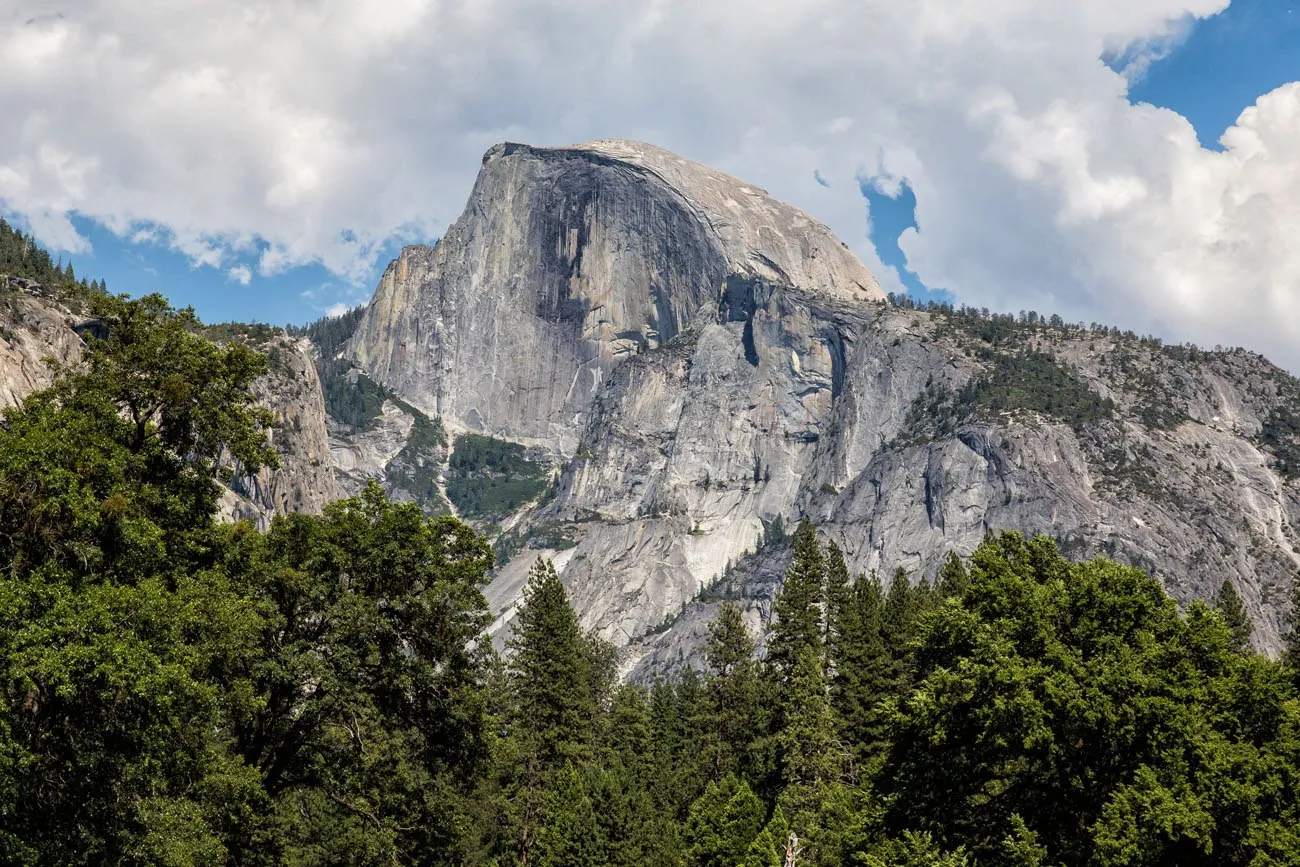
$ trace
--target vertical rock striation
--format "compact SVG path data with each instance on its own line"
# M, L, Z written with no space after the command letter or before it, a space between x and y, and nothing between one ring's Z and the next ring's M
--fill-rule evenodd
M543 149L505 143L488 151L467 210L436 247L407 247L386 271L351 346L352 355L371 375L432 416L441 416L450 427L500 435L571 456L590 409L610 373L621 360L666 345L700 323L716 318L719 292L734 294L743 305L744 287L760 281L795 283L830 294L876 300L882 292L856 258L824 227L794 208L775 202L761 190L645 144L598 142L573 148Z

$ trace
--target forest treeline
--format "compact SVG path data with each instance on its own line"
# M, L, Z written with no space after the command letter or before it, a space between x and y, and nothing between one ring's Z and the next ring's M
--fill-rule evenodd
M582 629L550 562L535 562L503 655L493 650L483 589L494 560L487 541L461 521L388 500L376 484L314 516L286 515L265 531L217 520L220 481L234 461L246 471L275 462L250 385L267 361L239 342L216 345L156 295L133 302L105 295L90 301L100 321L82 363L2 417L0 443L0 863L23 865L652 865L692 867L803 865L1300 865L1300 641L1292 630L1288 657L1273 661L1248 649L1249 621L1229 584L1215 604L1179 608L1147 574L1108 561L1066 562L1049 539L991 535L966 562L953 556L935 576L850 576L842 552L805 522L791 535L792 560L767 623L752 627L739 607L724 603L710 627L701 670L645 686L618 683L614 649Z

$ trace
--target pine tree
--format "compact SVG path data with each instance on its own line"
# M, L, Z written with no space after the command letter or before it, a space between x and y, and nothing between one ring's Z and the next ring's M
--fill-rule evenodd
M585 789L581 775L573 767L568 767L557 774L548 799L545 822L538 837L535 853L537 867L606 867L603 858L606 842L592 803Z
M1229 580L1225 578L1214 600L1214 607L1223 617L1231 632L1234 649L1240 651L1247 648L1253 631L1253 626L1243 602Z
M877 576L873 573L869 576L860 576L853 586L849 604L843 619L843 634L832 685L832 703L841 722L844 741L851 745L859 766L882 748L885 742L885 727L880 702L894 692L893 661L883 635L884 594Z
M774 617L768 648L768 660L783 677L788 678L793 671L797 658L804 648L812 649L819 658L824 648L822 610L826 579L826 560L813 525L805 517L794 534L793 559L785 574L781 590L774 600L772 609Z
M539 559L531 567L522 602L507 645L511 652L507 671L510 692L509 735L502 748L502 762L508 769L505 790L507 836L523 862L532 861L549 822L550 791L557 774L571 763L579 764L591 756L592 728L597 709L592 690L593 678L590 640L582 631L551 561Z
M786 722L779 737L782 754L784 790L780 799L796 829L806 830L820 808L831 784L841 781L845 757L839 743L821 658L812 647L804 647L799 653L785 702L784 715Z
M910 655L909 644L913 635L916 618L920 606L918 589L912 586L904 569L897 567L885 597L882 615L882 635L892 660L893 674L897 691L901 692L905 687L907 680L908 660Z
M691 806L686 822L684 838L687 848L687 862L695 867L732 867L741 861L750 845L762 830L765 811L761 802L747 784L731 774L719 781L709 783L704 792Z
M580 759L589 754L590 728L596 713L590 641L581 628L551 561L539 558L532 568L508 646L511 651L509 671L514 699L513 729L531 736L542 764L556 767L564 759Z
M834 672L835 661L840 654L839 647L842 637L845 614L850 602L852 594L849 571L843 553L833 540L828 543L826 555L827 563L824 597L824 642L831 672Z
M755 643L750 635L739 606L733 602L726 602L720 607L718 615L709 625L709 636L706 648L706 658L710 671L708 690L712 720L710 752L713 756L712 777L718 779L730 772L740 771L740 759L745 749L755 735L755 709L758 693L757 667L754 658Z
M746 850L744 859L741 863L742 867L785 867L785 850L789 832L789 826L779 804L774 809L772 816L759 834Z
M970 582L970 576L960 557L954 552L950 552L938 574L936 584L940 595L946 597L959 597L964 593Z

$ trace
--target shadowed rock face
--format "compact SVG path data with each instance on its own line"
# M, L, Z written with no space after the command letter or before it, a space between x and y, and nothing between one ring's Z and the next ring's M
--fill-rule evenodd
M648 145L607 140L563 149L504 144L489 150L466 210L435 248L408 247L387 270L348 350L369 375L453 430L475 430L538 447L560 470L553 497L502 522L525 546L500 569L488 593L500 635L511 618L528 566L536 556L553 556L585 625L625 648L625 673L690 663L713 603L692 600L757 544L765 522L811 516L844 548L852 569L932 574L949 550L968 554L990 528L1051 534L1074 557L1106 554L1154 572L1179 602L1210 598L1225 577L1232 579L1256 620L1258 647L1277 648L1287 581L1299 564L1300 489L1281 473L1264 428L1281 413L1300 420L1300 384L1262 359L1244 352L1192 353L1127 337L1025 322L993 337L975 320L890 307L865 269L825 227L751 186ZM780 572L752 561L739 593L755 620L762 619ZM943 426L930 417L961 393L968 403ZM1046 392L1031 380L1046 370L1056 378ZM1095 411L1078 416L1078 396Z
M650 146L626 142L600 142L571 148L543 149L506 143L489 150L466 211L436 247L408 247L388 269L350 347L354 357L371 375L431 415L441 415L451 426L504 436L572 456L590 407L612 369L622 359L665 345L695 325L717 319L719 294L727 296L729 317L746 316L746 287L758 280L798 286L830 296L880 299L880 288L853 255L829 231L798 210L771 200L763 191Z

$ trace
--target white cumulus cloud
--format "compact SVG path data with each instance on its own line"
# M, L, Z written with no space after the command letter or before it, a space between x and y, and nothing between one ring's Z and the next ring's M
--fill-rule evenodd
M856 181L866 179L887 192L905 180L916 194L918 227L900 242L918 276L976 306L1061 312L1071 318L1113 322L1179 339L1252 346L1300 370L1300 101L1297 84L1263 95L1224 136L1222 152L1202 149L1185 118L1127 100L1128 79L1100 60L1120 56L1131 79L1183 37L1194 20L1220 12L1227 0L913 0L800 0L661 0L600 4L571 0L392 0L383 4L328 0L300 3L200 0L161 9L148 0L54 0L0 0L0 199L52 244L77 249L70 214L94 218L123 236L160 235L197 262L232 269L253 257L267 275L315 261L349 281L368 279L385 240L438 235L460 213L484 149L501 139L558 145L612 135L645 139L733 172L808 210L831 225L889 285L896 285L865 239L868 215Z

